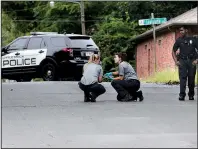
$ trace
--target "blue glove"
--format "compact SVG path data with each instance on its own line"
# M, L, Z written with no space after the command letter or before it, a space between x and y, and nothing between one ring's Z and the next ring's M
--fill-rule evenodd
M107 78L110 76L112 76L112 73L111 72L109 73L104 74L104 77Z
M106 73L105 76L112 76L112 72L108 72L110 73Z
M107 73L103 76L108 79L113 80L113 77L112 72L108 72L110 73Z

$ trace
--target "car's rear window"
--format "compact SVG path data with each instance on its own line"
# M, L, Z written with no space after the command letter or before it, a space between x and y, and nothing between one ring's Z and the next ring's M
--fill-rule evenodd
M71 36L73 37L69 37L71 44L72 47L75 48L98 48L94 41L93 42L92 38L85 36Z
M66 47L66 44L65 37L51 37L51 42L54 46L61 47Z

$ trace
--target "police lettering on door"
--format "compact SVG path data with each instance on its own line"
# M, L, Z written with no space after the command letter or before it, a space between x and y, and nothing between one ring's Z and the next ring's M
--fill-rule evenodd
M6 58L8 59L4 59L3 62L3 67L5 67L8 66L6 67L13 66L27 66L36 65L36 58L12 58L14 59Z

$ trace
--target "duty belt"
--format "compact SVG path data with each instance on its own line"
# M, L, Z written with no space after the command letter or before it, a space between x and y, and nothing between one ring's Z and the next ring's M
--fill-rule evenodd
M180 58L181 59L187 60L190 59L188 60L195 59L195 56L179 56Z
M196 58L196 57L194 53L192 54L193 53L186 55L179 55L179 58L186 60L191 59L189 60L194 59Z

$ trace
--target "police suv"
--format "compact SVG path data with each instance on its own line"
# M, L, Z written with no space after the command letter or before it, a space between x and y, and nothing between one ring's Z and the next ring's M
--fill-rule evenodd
M99 48L95 43L90 36L85 35L71 34L60 34L53 32L35 32L28 36L23 36L16 39L6 46L2 48L2 78L14 80L19 81L30 81L34 78L43 78L44 81L54 81L59 80L62 78L73 78L78 81L82 75L82 68L84 64L88 62L89 56L93 53L100 54Z

